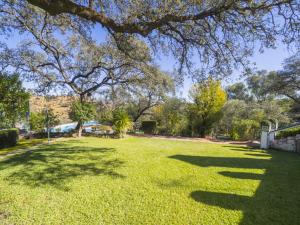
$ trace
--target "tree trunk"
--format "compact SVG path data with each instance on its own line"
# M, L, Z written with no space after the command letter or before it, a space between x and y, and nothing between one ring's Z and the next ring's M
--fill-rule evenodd
M80 126L78 130L78 137L80 138L82 135L82 126Z
M80 138L82 135L82 128L83 130L82 122L80 121L78 121L78 123L76 127L78 137Z

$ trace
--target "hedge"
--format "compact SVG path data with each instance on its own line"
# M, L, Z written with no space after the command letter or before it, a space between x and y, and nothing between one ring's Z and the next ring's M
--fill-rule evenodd
M285 130L279 131L276 135L276 139L287 138L285 137L296 136L298 134L300 134L300 127L295 127L297 128L292 128Z
M14 129L0 130L0 148L2 148L11 147L16 145L19 137L19 133L18 129L12 128Z
M145 134L154 134L156 130L156 121L151 120L149 121L142 121L141 128L142 132L143 130Z

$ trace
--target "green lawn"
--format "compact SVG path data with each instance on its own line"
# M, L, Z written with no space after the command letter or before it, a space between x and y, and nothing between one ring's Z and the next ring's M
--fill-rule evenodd
M18 150L22 149L26 149L33 146L40 144L46 141L46 139L23 139L19 141L18 141L17 145L12 147L0 149L0 156L6 155L8 153Z
M240 146L129 137L123 140L90 138L70 139L50 145L41 146L32 151L0 159L0 224L90 224L139 224L178 224L182 225L193 224L245 224L267 225L272 224L300 224L300 155L275 151L265 151L245 148Z

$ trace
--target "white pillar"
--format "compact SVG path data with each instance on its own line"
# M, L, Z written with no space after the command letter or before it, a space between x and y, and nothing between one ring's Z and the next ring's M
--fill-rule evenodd
M267 131L263 131L261 132L261 136L260 147L263 149L267 149L269 148L269 144L268 137L269 136Z

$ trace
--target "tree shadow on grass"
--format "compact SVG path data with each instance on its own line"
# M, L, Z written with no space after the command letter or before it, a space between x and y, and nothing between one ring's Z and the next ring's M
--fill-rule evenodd
M270 154L258 153L245 153L245 155L253 156L264 157L271 157L271 155Z
M226 171L222 171L218 173L221 174L221 175L233 178L242 179L259 180L261 180L262 179L264 175L262 174L251 173L243 172L236 172Z
M176 155L169 157L171 158L187 162L191 164L196 165L203 167L219 167L240 168L249 168L249 169L253 168L262 169L266 167L269 162L266 160L262 160L258 158L246 158L226 157L214 157L200 156L180 155Z
M264 169L265 173L261 174L242 172L221 171L219 174L234 179L245 179L260 180L260 183L254 195L252 196L245 196L229 193L220 193L212 191L194 190L189 196L196 201L206 204L232 210L241 210L243 213L243 217L239 224L245 225L254 224L262 225L269 224L300 224L300 157L295 154L269 150L270 158L261 158L259 154L256 158L209 157L202 156L180 155L176 155L169 157L171 158L183 161L201 167L216 167ZM246 148L244 151L247 152Z
M76 178L86 176L95 176L104 175L113 178L124 178L124 176L118 173L117 169L125 163L119 159L111 158L116 149L110 148L97 148L77 146L68 146L69 143L61 144L45 145L35 150L29 151L11 156L4 160L0 161L0 172L8 173L4 180L8 180L11 184L26 185L34 187L45 186L50 186L64 190L70 190L67 186L68 182Z

